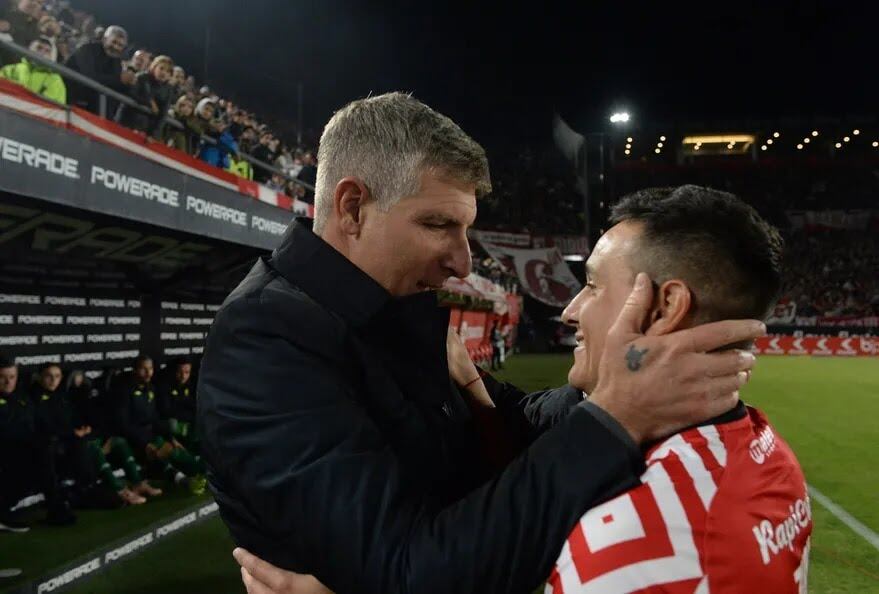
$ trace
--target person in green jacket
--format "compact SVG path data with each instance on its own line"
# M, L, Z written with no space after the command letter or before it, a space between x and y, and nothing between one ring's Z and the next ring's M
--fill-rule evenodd
M4 78L21 85L33 92L61 104L67 104L67 92L65 83L59 74L32 62L25 57L20 62L4 66L0 71L0 78ZM51 42L46 38L40 37L33 40L28 47L32 51L52 61L54 51Z

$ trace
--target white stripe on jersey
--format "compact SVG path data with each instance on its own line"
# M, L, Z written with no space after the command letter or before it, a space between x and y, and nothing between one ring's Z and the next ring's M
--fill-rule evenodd
M679 433L663 442L649 457L648 463L658 461L667 456L670 452L674 452L693 481L694 486L706 510L708 510L717 491L717 487L711 474L707 469L703 459L690 444L685 441ZM648 467L648 471L642 477L642 482L649 482L646 478L652 467Z
M722 467L725 467L727 462L727 452L724 444L715 425L709 425L697 428L699 432L707 441L709 449Z
M650 487L665 524L674 554L668 557L637 562L603 574L581 585L577 584L579 578L571 557L570 549L567 542L557 565L565 594L596 594L632 592L655 585L699 578L703 576L699 553L696 547L690 525L682 503L668 474L660 462L651 465L642 477L642 481Z
M709 586L708 581L708 576L705 576L700 582L697 588L693 594L710 594Z

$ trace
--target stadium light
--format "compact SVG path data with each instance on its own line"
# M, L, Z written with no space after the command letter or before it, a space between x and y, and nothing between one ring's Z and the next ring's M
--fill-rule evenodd
M850 141L850 137L849 136L845 136L843 139L843 142L847 142L846 143Z
M610 117L610 122L615 124L626 123L630 120L630 116L628 112L615 112Z
M860 130L858 129L854 129L852 133L854 135L858 135L860 134Z
M657 154L661 153L661 149L660 148L656 148L654 152Z
M627 139L626 139L628 143L632 143L633 142L633 138L631 137L627 137Z
M658 142L657 145L658 148L662 148L664 146L663 143L664 142Z
M798 150L802 150L803 148L803 144L797 144L796 147Z
M664 142L666 139L666 137L664 136L660 136L660 141Z
M701 146L702 145L695 145L693 150L697 151L700 150Z
M811 133L812 136L815 137L819 135L819 132L817 130L813 130Z
M803 140L803 142L807 144L811 142L809 141L812 140L808 137L805 137Z
M842 144L838 142L835 144L835 148L840 149L838 148L842 148Z
M776 131L777 132L773 132L773 136L774 138L778 138L780 137L780 133Z
M631 151L628 149L626 149L625 152L626 155L629 155Z
M872 144L873 147L879 147L879 141L873 141Z
M761 150L766 151L768 147L765 144L761 146Z
M631 143L627 143L625 146L626 149L631 149Z
M767 139L766 144L768 145L772 145L773 143L773 139L769 138L771 139Z

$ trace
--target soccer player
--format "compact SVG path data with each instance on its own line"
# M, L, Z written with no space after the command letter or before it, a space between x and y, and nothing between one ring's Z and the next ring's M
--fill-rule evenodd
M81 370L73 370L67 382L68 397L73 408L74 427L88 427L89 448L106 484L113 486L125 503L137 505L145 502L147 497L157 497L162 495L162 490L154 487L142 476L140 467L137 463L130 445L122 436L113 435L111 413L108 403ZM122 469L127 480L131 486L128 487L112 473L115 468Z
M114 397L115 420L114 433L123 437L131 444L137 454L149 462L161 465L166 475L176 483L181 484L185 483L191 492L198 495L204 493L206 481L203 475L203 465L174 438L167 423L162 421L159 416L156 401L156 392L152 382L154 368L152 358L141 354L135 361L133 374L120 379L118 392Z
M0 531L25 532L30 529L9 510L23 497L32 493L43 492L47 509L47 522L54 525L67 525L75 523L76 518L62 489L56 472L55 457L49 442L37 432L35 425L35 406L24 390L17 390L18 378L18 368L14 361L0 353Z
M192 364L188 359L182 358L174 362L174 376L167 384L160 387L159 392L158 405L160 416L168 422L173 436L185 446L194 455L198 455L198 437L196 433L195 417L196 409L196 397L195 390L190 381L192 376Z
M741 403L725 414L645 447L646 468L640 485L588 511L570 533L545 589L550 594L627 593L806 592L809 540L812 529L810 503L803 473L793 453L760 411ZM694 186L645 190L623 198L612 210L612 228L599 240L586 264L587 285L562 314L564 321L576 328L575 362L569 373L569 383L589 393L602 383L600 355L611 323L622 309L638 272L646 272L655 283L654 307L643 323L646 335L659 335L720 319L735 318L763 318L771 312L780 289L781 241L776 231L751 208L732 195ZM626 359L634 373L652 353L631 347Z

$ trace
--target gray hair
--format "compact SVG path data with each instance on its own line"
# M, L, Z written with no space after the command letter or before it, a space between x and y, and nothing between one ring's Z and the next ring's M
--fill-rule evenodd
M126 30L122 27L117 25L111 25L104 30L103 37L105 39L112 37L119 36L127 40L128 38L128 34Z
M326 126L320 139L315 194L315 232L321 232L332 212L336 184L346 176L355 176L362 180L381 209L387 211L402 198L419 192L422 172L432 171L455 180L475 185L478 197L491 192L488 163L484 149L464 132L453 121L407 94L395 92L353 101L335 113Z

